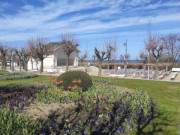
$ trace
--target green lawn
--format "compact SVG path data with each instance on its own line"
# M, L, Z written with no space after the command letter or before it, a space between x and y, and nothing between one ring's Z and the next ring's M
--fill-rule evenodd
M40 76L33 78L23 79L9 80L2 80L1 79L0 84L4 84L17 83L24 83L37 82L41 83L42 82L47 83L51 82L49 81L49 77L47 76Z
M179 133L180 112L180 83L178 82L170 82L156 81L140 80L130 79L110 78L96 77L94 76L91 78L99 80L104 80L115 83L116 84L120 86L127 87L131 89L135 89L143 91L147 91L148 94L154 99L157 104L159 110L158 117L150 124L144 129L144 134L149 134L168 135L178 135Z
M93 79L101 80L105 80L111 82L112 82L120 86L125 87L132 89L135 89L143 91L147 91L148 94L152 97L153 97L158 107L158 117L154 119L152 123L147 126L143 131L143 134L149 134L168 135L178 135L179 133L180 112L180 83L176 82L172 82L152 81L142 80L128 79L110 78L98 77L92 76ZM36 82L45 82L49 83L49 77L47 76L39 76L35 78L26 79L12 80L6 80L0 81L0 84L21 83Z
M0 73L5 73L9 71L4 70L0 70Z

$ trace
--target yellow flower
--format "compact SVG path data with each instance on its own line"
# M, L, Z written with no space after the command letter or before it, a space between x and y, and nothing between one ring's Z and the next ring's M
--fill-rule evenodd
M35 121L39 118L36 117L34 117L33 120Z
M67 119L66 118L65 122L69 123L69 120Z
M31 109L34 109L34 106L31 106Z

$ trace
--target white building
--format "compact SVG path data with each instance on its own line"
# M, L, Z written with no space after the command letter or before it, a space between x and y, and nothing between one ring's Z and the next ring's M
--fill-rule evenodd
M67 57L64 53L61 46L58 46L58 42L53 42L48 44L48 49L49 47L48 51L52 53L46 57L43 62L44 69L43 70L47 72L58 72L62 71L62 67L64 66L65 68L66 64L66 61ZM39 70L40 68L41 62L37 59L32 59L31 61L31 58L28 62L28 70ZM74 52L72 52L69 58L69 66L78 66L78 52L76 51Z

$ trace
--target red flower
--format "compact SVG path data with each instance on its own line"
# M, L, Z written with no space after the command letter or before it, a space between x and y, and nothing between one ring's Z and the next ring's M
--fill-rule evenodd
M52 79L52 82L55 82L55 79Z
M69 93L71 91L66 91Z
M71 89L75 90L78 86L75 86Z
M44 86L44 83L41 83L38 85L43 86Z
M61 83L60 82L56 82L57 85Z
M79 80L78 79L78 83L81 83L83 81Z
M59 83L63 83L63 81L59 81Z
M69 89L71 89L70 85L68 88Z
M49 79L52 79L54 77L50 76L49 75Z
M78 81L75 80L73 81L72 82L72 83L76 83Z

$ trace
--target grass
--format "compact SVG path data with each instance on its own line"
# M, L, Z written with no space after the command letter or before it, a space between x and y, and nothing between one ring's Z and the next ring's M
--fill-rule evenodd
M120 86L125 87L132 89L135 89L147 92L150 96L154 98L154 99L157 104L159 110L158 117L150 124L146 127L144 128L143 133L143 134L147 134L168 135L177 135L179 132L180 112L180 83L178 82L173 82L153 81L142 80L128 79L112 78L108 78L98 77L92 76L93 79L109 81L114 83ZM26 79L10 80L6 80L0 81L0 84L21 83L34 82L40 82L49 83L49 77L47 76L41 76L41 75L35 78Z
M49 77L48 76L38 75L38 77L33 78L23 79L9 80L2 80L1 79L0 84L4 84L19 83L24 83L37 82L41 83L41 82L45 83L49 83Z
M7 73L9 71L4 70L0 70L0 73Z
M159 110L158 117L150 124L143 130L144 134L148 134L167 135L174 135L179 133L180 112L180 83L178 82L170 82L156 81L140 80L130 79L110 78L97 77L93 76L92 78L94 79L107 81L112 82L120 86L126 87L131 89L135 89L143 91L147 91L147 92L150 96L154 98L154 99L157 104Z

